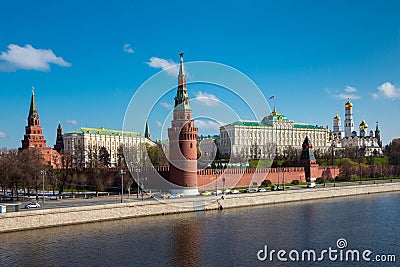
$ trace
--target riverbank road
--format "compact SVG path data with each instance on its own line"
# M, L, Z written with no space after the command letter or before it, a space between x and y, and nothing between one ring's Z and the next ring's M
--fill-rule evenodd
M113 204L121 203L121 196L116 195L114 196L105 196L85 198L66 198L55 200L57 199L45 199L45 201L37 201L40 205L40 209L51 209L72 207L87 206ZM319 190L327 190L336 188L338 189L342 187L357 187L366 185L379 184L399 183L400 179L394 179L390 180L375 180L361 181L340 182L334 183L330 181L324 184L316 184L316 188L308 188L304 185L285 185L285 191L291 191L306 190L310 191ZM170 199L158 199L162 202L171 203L175 202L200 201L210 201L218 199L222 197L222 194L218 196L213 195L209 196L197 196L185 197ZM139 199L136 194L126 195L124 193L123 200L124 203L137 202L147 202L154 199L149 194L144 196L144 201L139 195ZM245 193L224 195L225 198L254 196L269 194L278 194L284 191L272 191L268 190L267 192ZM20 209L20 213L29 210L24 208L26 204L33 201L27 201L25 202L18 202ZM279 187L283 188L282 185Z

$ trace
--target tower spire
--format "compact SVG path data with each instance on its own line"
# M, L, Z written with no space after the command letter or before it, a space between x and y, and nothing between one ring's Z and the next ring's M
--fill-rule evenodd
M150 139L151 138L150 131L148 123L148 121L146 121L145 129L145 133L144 134L145 138Z
M174 97L175 102L174 109L177 110L190 110L190 102L188 94L186 87L186 77L184 65L183 58L184 53L182 52L179 54L180 58L180 62L178 78L178 89L175 98Z
M30 107L28 118L28 120L32 118L39 118L38 113L38 112L35 99L34 94L34 88L32 85L32 93Z
M179 74L179 76L186 76L185 73L184 65L183 61L183 57L184 53L182 52L179 53L180 59Z

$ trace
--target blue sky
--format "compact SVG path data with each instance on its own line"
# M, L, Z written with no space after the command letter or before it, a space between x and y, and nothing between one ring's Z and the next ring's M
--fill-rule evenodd
M7 1L2 4L0 44L0 110L3 115L0 126L0 147L18 148L24 133L32 86L36 88L35 93L43 130L49 146L54 146L57 125L59 120L66 132L82 127L102 127L121 130L125 112L132 97L141 84L163 68L179 61L178 52L185 51L185 61L206 61L219 62L233 67L244 73L256 83L266 98L275 94L277 109L291 120L332 127L332 119L337 111L343 119L346 96L352 96L356 126L364 118L373 129L378 120L385 144L400 134L398 119L400 111L400 1L163 1L157 2L133 1ZM215 87L188 86L191 96L209 94L224 102L224 94ZM158 137L160 119L151 115L149 123L154 137ZM206 134L216 132L214 126L206 123L201 131ZM143 126L131 130L143 131ZM137 109L149 108L138 105Z

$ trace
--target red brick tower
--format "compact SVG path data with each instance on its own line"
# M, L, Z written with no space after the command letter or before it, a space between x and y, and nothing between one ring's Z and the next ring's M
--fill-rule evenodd
M46 141L43 134L42 130L42 126L41 126L35 99L34 94L34 89L32 86L32 94L29 113L28 118L28 124L25 128L25 132L24 139L20 142L22 142L22 149L37 149L41 152L43 164L50 166L54 168L57 168L61 166L61 162L60 155L57 151L50 148L46 146Z
M183 193L186 195L195 195L199 194L197 187L197 143L198 129L194 127L194 122L192 119L192 112L190 106L190 101L186 86L186 78L183 60L183 53L180 53L180 63L178 79L178 87L176 95L174 99L175 101L172 124L168 131L169 140L170 182L178 186L171 190L172 193Z
M31 148L33 147L38 148L46 148L46 141L42 132L42 128L41 126L35 99L34 94L34 89L32 86L32 94L29 113L28 118L28 124L25 128L25 133L24 138L22 141L22 149Z

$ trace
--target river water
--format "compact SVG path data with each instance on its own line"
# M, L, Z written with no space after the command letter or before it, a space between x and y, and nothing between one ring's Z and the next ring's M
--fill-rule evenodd
M383 266L375 262L329 260L327 256L317 263L301 259L301 251L311 249L319 252L330 247L338 250L337 239L346 239L347 247L342 249L372 250L372 255L369 259L373 258L375 254L396 255L396 263L385 263L384 266L398 266L400 261L400 194L393 193L334 199L225 210L130 219L10 233L0 234L0 266L311 266ZM261 262L257 255L259 251L264 249L266 244L269 250L287 250L286 259L291 250L299 251L300 259L289 259L285 262L278 260L276 255ZM264 252L259 255L262 260Z

